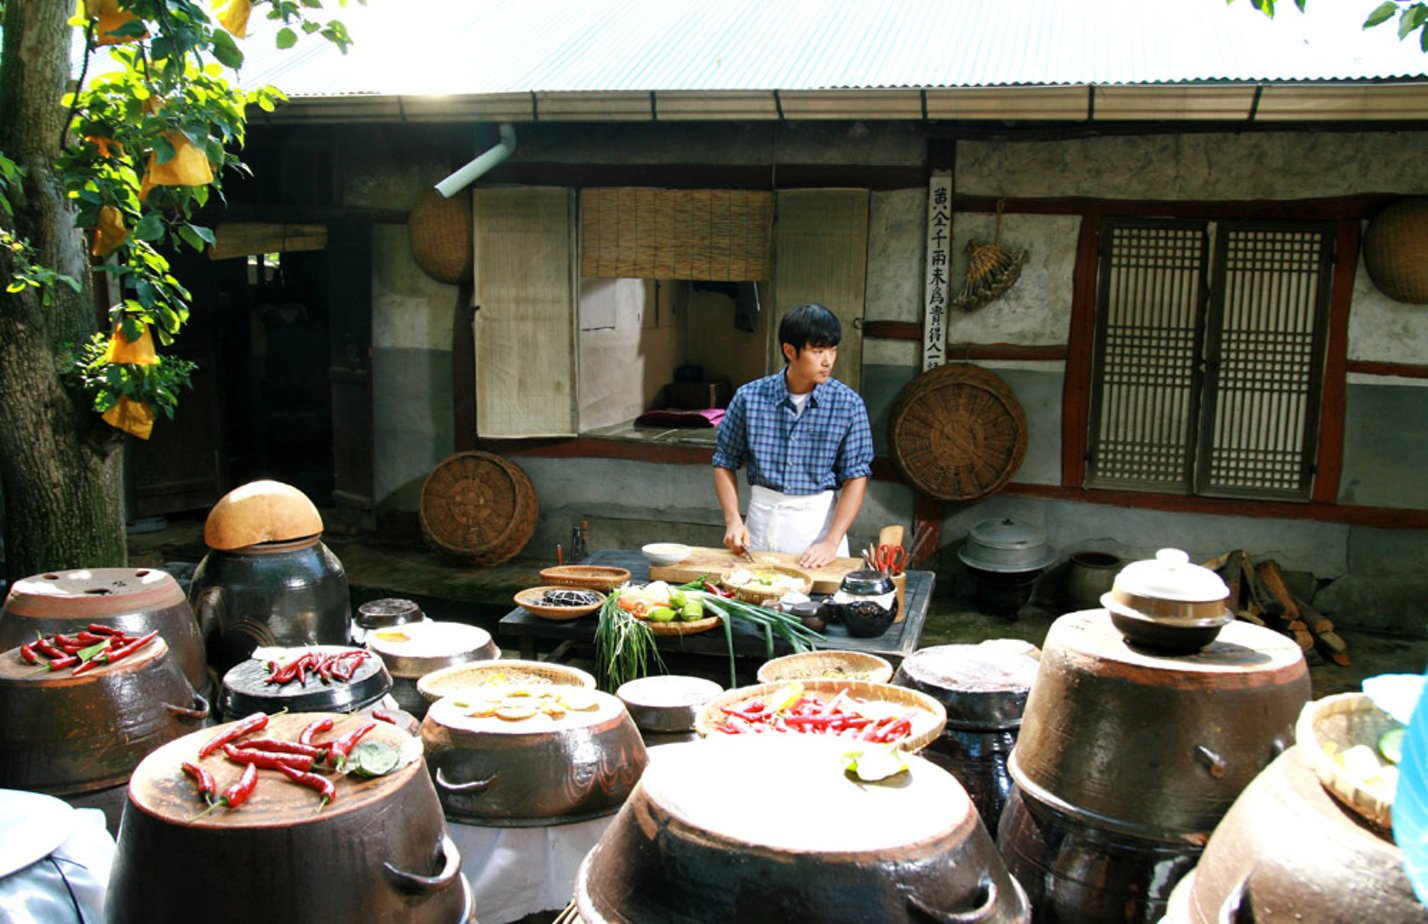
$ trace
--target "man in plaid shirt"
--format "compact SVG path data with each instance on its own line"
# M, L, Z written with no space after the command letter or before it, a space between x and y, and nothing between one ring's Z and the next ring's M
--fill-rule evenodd
M718 429L713 465L715 491L727 526L723 544L737 554L747 550L798 553L801 567L816 568L848 553L847 534L862 504L874 452L867 410L859 394L831 376L842 328L834 313L818 304L805 304L787 313L780 323L779 337L786 364L783 370L739 387ZM747 520L740 516L736 470L745 465L751 489Z

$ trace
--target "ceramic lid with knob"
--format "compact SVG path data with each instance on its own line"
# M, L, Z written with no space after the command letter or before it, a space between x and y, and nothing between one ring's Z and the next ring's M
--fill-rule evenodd
M1179 548L1160 549L1154 559L1135 562L1127 566L1117 575L1111 590L1101 597L1101 603L1109 612L1113 621L1129 641L1170 649L1197 650L1214 639L1220 628L1235 619L1227 606L1229 588L1214 571L1190 562L1188 554Z

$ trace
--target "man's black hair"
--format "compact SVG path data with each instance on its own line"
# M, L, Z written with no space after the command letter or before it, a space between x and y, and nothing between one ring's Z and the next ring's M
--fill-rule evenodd
M808 303L793 309L784 315L779 326L780 344L791 344L797 354L806 347L824 348L837 346L841 338L841 325L837 317L826 307L816 303Z

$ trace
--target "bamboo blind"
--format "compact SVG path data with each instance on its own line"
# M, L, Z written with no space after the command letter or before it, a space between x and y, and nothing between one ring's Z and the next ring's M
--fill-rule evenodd
M862 343L859 331L864 308L869 202L867 189L812 189L780 191L777 199L778 218L775 241L774 300L776 318L804 303L815 302L828 307L839 319L843 329L834 376L857 391L861 385ZM781 368L784 361L775 337L771 347L771 368Z
M561 187L478 188L474 198L475 240L477 425L481 437L509 437L571 435L575 432L575 407L572 383L576 382L573 196Z
M587 277L676 279L712 281L756 281L769 279L770 244L773 212L772 195L769 191L708 189L680 190L633 187L584 189L580 196L581 274Z

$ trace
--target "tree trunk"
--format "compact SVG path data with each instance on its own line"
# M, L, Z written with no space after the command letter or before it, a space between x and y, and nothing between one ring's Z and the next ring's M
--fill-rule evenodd
M80 281L78 294L62 283L0 295L0 483L4 495L6 573L11 580L46 571L125 564L126 548L121 486L122 457L116 432L97 418L77 389L67 388L60 376L66 345L79 346L98 326L83 235L74 226L75 215L54 168L67 115L59 101L68 87L68 54L73 4L51 0L5 0L4 49L0 57L0 148L26 172L18 188L10 189L16 234L35 248L35 262ZM15 268L15 253L0 252L0 278L8 282Z

